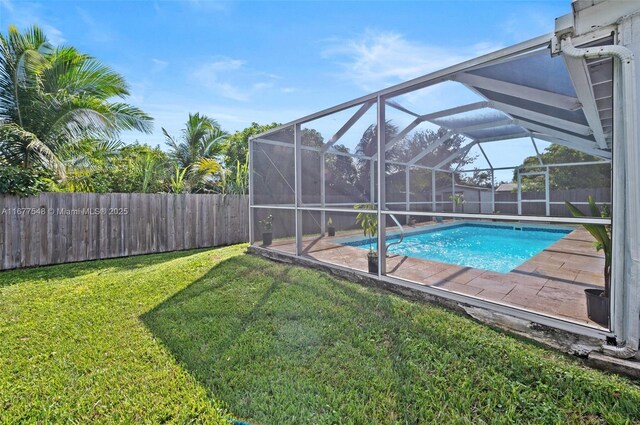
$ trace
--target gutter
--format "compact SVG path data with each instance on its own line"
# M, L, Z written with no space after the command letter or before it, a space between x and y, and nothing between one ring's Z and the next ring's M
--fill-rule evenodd
M640 326L640 303L638 299L638 280L640 276L640 226L636 214L640 213L640 198L633 185L640 184L640 153L635 115L637 98L636 92L634 55L628 48L618 45L600 46L582 49L574 47L568 35L561 43L561 52L569 57L586 59L612 57L619 59L619 66L613 66L620 71L622 84L619 97L614 93L614 111L622 112L622 120L618 119L622 126L614 131L622 131L622 137L616 139L622 142L617 154L625 161L624 174L625 187L621 198L625 201L624 220L624 251L618 253L624 256L624 271L617 275L627 277L615 283L625 285L622 298L624 305L620 306L621 314L617 308L612 311L616 317L616 324L622 328L614 330L621 333L622 344L615 346L604 345L603 350L605 354L620 358L632 358L638 353Z

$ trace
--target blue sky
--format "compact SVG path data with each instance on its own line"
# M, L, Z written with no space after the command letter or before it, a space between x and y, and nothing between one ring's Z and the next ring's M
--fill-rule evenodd
M253 121L261 123L284 122L455 63L553 30L554 18L570 11L570 0L544 2L452 1L397 2L365 1L286 2L248 1L222 2L201 0L185 1L53 1L31 2L15 0L0 0L0 27L4 33L9 23L24 28L35 23L44 29L52 42L72 45L110 65L128 80L132 93L127 100L155 117L155 134L126 133L121 136L126 141L138 140L153 145L164 145L160 127L177 134L189 112L200 112L216 118L227 131L241 130Z

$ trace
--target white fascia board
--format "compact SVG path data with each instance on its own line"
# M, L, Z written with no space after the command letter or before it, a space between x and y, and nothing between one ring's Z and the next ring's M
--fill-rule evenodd
M581 35L592 31L599 28L614 24L623 16L630 15L636 12L640 11L640 4L636 1L630 1L608 0L589 7L585 7L574 11L573 18L574 35Z

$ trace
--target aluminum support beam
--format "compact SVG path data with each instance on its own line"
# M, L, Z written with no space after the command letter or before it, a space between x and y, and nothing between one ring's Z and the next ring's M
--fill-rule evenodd
M411 198L410 193L410 166L407 165L405 169L405 192L406 190L405 199L406 211L409 212L410 210ZM410 217L408 214L406 217L406 224L408 225L410 222Z
M386 188L385 180L386 174L386 153L385 149L386 143L385 137L386 133L385 102L383 96L377 97L377 126L378 130L377 135L377 149L379 155L377 165L377 186L378 194L377 211L378 233L377 253L378 255L378 276L379 278L386 274L386 216L382 215L382 210L385 206L386 198L385 192Z
M371 100L364 103L358 110L331 138L322 148L325 153L331 146L332 146L353 126L371 107L375 102Z
M594 156L606 159L611 160L612 156L611 152L607 151L600 150L592 145L588 147L581 142L577 143L573 141L569 141L555 137L550 136L545 134L535 133L534 132L533 137L541 140L560 145Z
M589 125L593 132L594 137L600 149L608 149L609 147L606 140L599 113L589 73L588 67L585 60L581 58L574 58L564 54L562 56L566 65L578 98L580 100L585 117Z
M550 182L549 167L546 167L546 170L544 175L545 177L545 198L546 216L550 216L550 187Z
M252 207L254 204L254 192L255 188L254 183L254 167L255 163L254 158L254 141L250 139L248 145L249 151L249 189L248 187L249 195L249 242L252 246L255 242L254 227L255 215L255 211Z
M516 168L517 182L517 206L518 216L522 215L522 206L521 185L521 177L519 169Z
M534 138L531 136L530 138L540 165L544 165L544 163L541 156Z
M501 136L483 138L475 139L477 143L486 143L506 140L510 140L522 138L530 137L531 133L527 132L521 132L523 133L518 133Z
M452 210L455 214L457 212L456 209L455 194L456 196L455 187L455 173L451 173L452 181L452 191L451 200L452 206Z
M477 145L479 148L487 163L492 171L493 171L493 166L487 155L484 150L481 144L479 142Z
M509 118L510 119L506 119L495 121L478 124L457 128L446 126L442 126L449 129L453 131L458 134L462 134L474 131L505 126L509 125L513 125L513 120Z
M430 86L449 79L451 75L483 66L494 61L519 55L523 53L548 46L554 34L546 34L517 44L458 64L422 76L361 97L306 116L254 136L256 138L281 130L297 123L305 123L349 108L363 103L370 100L376 100L379 96L383 96L387 97L396 96Z
M495 180L494 171L495 170L491 169L491 199L492 213L494 214L496 213L495 204Z
M488 101L481 101L473 103L452 108L443 110L428 114L420 116L424 120L430 121L435 119L447 117L462 113L469 112L474 110L481 109L487 107Z
M581 135L588 136L592 134L591 127L587 126L537 112L507 104L493 101L489 101L489 107L503 112L510 115L516 119L520 118L542 124L559 128Z
M455 134L451 131L447 131L443 136L437 139L428 146L423 151L408 162L408 165L412 166L427 155L436 149Z
M375 170L375 166L376 162L374 160L370 160L370 203L373 204L375 203L375 174L376 176Z
M421 115L406 108L395 101L388 100L387 102L386 100L386 104L393 108L418 118L422 116Z
M508 95L514 97L526 99L539 103L567 110L573 111L578 109L582 106L579 100L575 97L569 96L516 84L467 73L461 73L454 76L452 80L457 81L470 85L474 87Z
M423 122L423 118L417 118L413 121L386 144L385 151L389 151L395 144L404 139L405 136L421 123Z
M325 177L326 169L326 161L325 154L323 151L321 154L320 172L321 190L321 206L325 208L326 200L326 175ZM326 216L325 211L321 211L321 235L324 236L326 232Z
M541 133L553 137L570 142L574 142L574 144L580 145L593 150L598 149L598 145L594 141L559 130L542 125L538 123L531 122L524 119L514 119L514 122L522 127L537 133Z
M435 169L431 169L432 175L432 212L436 212L437 205L436 202L436 178Z
M298 208L302 205L301 184L302 170L301 151L302 153L301 135L302 133L301 128L301 124L296 124L294 127L294 135L295 155L294 159L295 175L294 183L295 203L295 221L296 255L298 256L302 254L302 240L303 236L302 219L302 211Z
M477 143L478 142L474 141L469 142L466 146L455 152L454 152L446 158L436 165L433 167L436 169L440 169L445 165L449 163L458 157L466 155L471 148L477 144ZM442 170L445 171L449 171L447 170Z

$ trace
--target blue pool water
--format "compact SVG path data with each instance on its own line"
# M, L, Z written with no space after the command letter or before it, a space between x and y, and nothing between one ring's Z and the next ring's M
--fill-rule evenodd
M507 226L463 223L450 226L429 228L422 232L406 235L402 243L390 247L389 252L397 254L503 273L509 272L571 232L574 229L564 227L544 228L545 227ZM368 248L369 242L366 238L342 243L346 245ZM397 235L387 239L388 243L399 238ZM375 241L372 246L376 249Z

